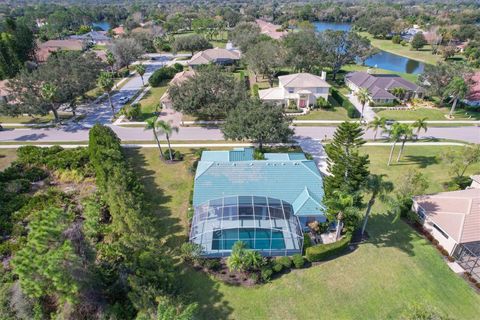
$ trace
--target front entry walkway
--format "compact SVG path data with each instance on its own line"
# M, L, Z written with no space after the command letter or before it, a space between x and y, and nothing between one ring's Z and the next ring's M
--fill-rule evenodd
M320 140L302 137L296 139L297 143L298 143L304 152L311 154L321 173L325 175L329 175L327 169L327 156L323 146Z
M363 116L365 121L370 122L375 119L376 115L372 108L367 104L366 104L364 108ZM352 93L348 95L348 97L349 101L353 104L360 114L361 114L362 110L362 105L358 100L356 96Z

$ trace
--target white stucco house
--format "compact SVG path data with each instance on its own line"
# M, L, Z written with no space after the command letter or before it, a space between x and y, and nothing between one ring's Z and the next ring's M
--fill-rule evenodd
M326 73L322 71L322 76L319 76L308 73L297 73L278 77L280 86L263 90L259 90L259 97L262 101L275 103L287 106L292 102L296 104L298 108L306 108L315 104L318 97L322 97L326 100L328 100L329 92L331 86L326 82Z

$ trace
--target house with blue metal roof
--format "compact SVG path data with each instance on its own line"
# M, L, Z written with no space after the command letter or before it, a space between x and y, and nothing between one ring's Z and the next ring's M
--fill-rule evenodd
M229 255L231 247L238 239L246 242L249 247L259 251L266 256L289 255L302 252L303 240L303 230L309 221L325 222L325 207L323 203L324 194L322 177L314 161L306 159L304 153L265 153L265 160L255 160L253 148L238 148L233 150L219 151L204 151L197 167L194 184L193 202L194 210L190 240L202 246L204 255L214 257Z

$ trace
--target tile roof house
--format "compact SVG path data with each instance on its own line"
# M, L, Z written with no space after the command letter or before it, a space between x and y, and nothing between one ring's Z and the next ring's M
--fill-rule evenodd
M324 194L322 177L314 161L307 160L303 153L265 154L265 160L254 160L253 148L238 148L228 151L204 151L198 164L194 181L193 205L194 215L190 237L191 241L202 245L207 256L221 256L228 255L234 242L239 239L244 240L253 249L259 250L262 254L267 256L288 255L301 252L303 235L302 230L309 221L316 220L322 222L326 221L323 200Z
M195 75L195 71L191 70L186 70L175 74L175 75L171 81L169 82L169 86L174 85L178 85L184 82ZM171 102L171 100L168 93L168 89L167 89L160 99L161 104L165 107L166 107L170 106Z
M91 31L82 35L74 35L70 36L70 39L90 42L94 44L105 45L110 43L111 42L111 38L107 36L105 31Z
M8 98L10 94L10 92L7 86L8 82L8 80L3 80L1 81L0 82L0 102L8 102L9 99Z
M277 31L281 29L281 25L276 25L266 21L257 18L256 23L260 28L260 33L268 36L274 39L279 39L286 35L288 33L285 31Z
M194 67L198 66L212 63L220 65L229 65L233 64L240 59L240 52L233 50L229 50L221 48L214 48L198 52L192 56L190 60L188 61L188 65Z
M480 189L472 188L464 190L448 192L442 192L437 194L417 196L413 198L413 208L417 213L423 222L423 226L431 233L448 252L451 256L458 245L471 243L480 241Z
M41 43L37 44L38 49L36 53L36 60L39 62L45 62L52 53L59 50L83 50L84 46L83 41L79 40L66 39L64 40L51 40Z
M326 73L322 71L322 76L319 76L308 73L297 73L278 77L279 81L279 86L274 88L259 90L259 98L264 101L271 102L287 106L294 102L298 108L306 108L316 103L317 98L322 97L326 100L328 100L329 90L331 86L326 82Z
M465 100L466 103L471 106L480 106L480 72L476 72L471 78L471 80L472 84L470 86L468 95Z
M350 72L345 77L345 84L354 92L358 91L361 88L366 88L369 92L374 103L383 104L393 103L398 98L391 93L394 88L402 88L406 90L405 100L412 98L422 98L424 94L424 89L419 86L396 75L384 74L371 74L367 72Z

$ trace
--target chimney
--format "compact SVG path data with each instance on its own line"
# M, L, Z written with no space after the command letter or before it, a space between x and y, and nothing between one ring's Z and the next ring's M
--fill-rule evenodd
M321 78L322 80L326 80L326 73L327 72L323 71L321 73Z

